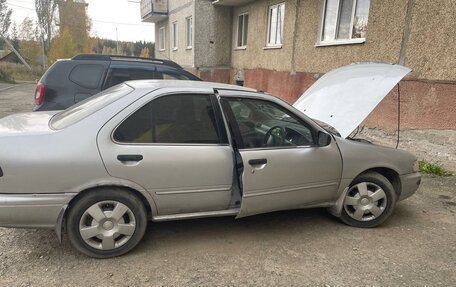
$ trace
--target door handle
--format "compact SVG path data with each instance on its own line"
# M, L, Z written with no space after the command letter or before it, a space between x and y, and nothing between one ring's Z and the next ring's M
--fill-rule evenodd
M263 159L252 159L248 161L249 165L253 166L258 165L262 165L267 163L267 159L265 158L261 158Z
M118 155L117 158L120 161L124 162L129 161L133 161L137 162L142 160L143 158L143 156L141 155L137 155L137 154L135 155Z

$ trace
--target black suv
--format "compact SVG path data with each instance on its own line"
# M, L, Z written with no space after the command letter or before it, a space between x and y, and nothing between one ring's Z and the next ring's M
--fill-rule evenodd
M186 71L179 65L173 61L158 59L141 58L135 57L83 54L75 56L71 59L59 60L55 63L47 70L38 83L35 92L35 111L62 110L103 90L128 80L153 79L167 79L190 80L198 81L201 79Z

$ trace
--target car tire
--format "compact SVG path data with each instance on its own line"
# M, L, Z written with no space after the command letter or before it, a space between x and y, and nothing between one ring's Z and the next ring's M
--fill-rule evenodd
M383 223L391 214L395 206L397 198L397 195L391 183L387 178L380 174L375 172L369 172L360 175L352 182L347 193L345 195L340 219L345 223L351 226L362 228L370 228L375 227Z
M123 189L114 187L112 188L100 188L93 190L81 195L76 201L70 205L66 221L67 233L73 247L79 251L91 257L98 258L109 258L123 255L135 247L141 240L145 232L147 225L147 214L145 206L139 198L133 193Z

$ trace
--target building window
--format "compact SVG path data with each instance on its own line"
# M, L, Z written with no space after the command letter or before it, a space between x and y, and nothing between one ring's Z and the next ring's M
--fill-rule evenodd
M237 40L237 47L246 47L247 45L248 22L248 15L249 14L245 13L238 16L238 21Z
M192 28L192 17L187 17L186 20L186 48L188 49L192 48Z
M165 49L165 27L161 27L160 29L159 27L159 49L160 51L164 51Z
M322 19L320 41L321 44L338 44L361 43L365 41L370 3L370 0L324 0L324 3Z
M285 3L282 3L270 6L269 5L268 24L267 46L281 46L283 42L283 31L284 21L285 7Z
M173 50L177 50L178 48L178 30L177 21L172 23L172 28L171 32L172 36L172 48Z

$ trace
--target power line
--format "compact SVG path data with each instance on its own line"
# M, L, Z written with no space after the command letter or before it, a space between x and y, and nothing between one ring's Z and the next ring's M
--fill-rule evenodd
M19 8L30 10L35 11L35 8L32 8L19 5L10 3L8 1L8 5Z

